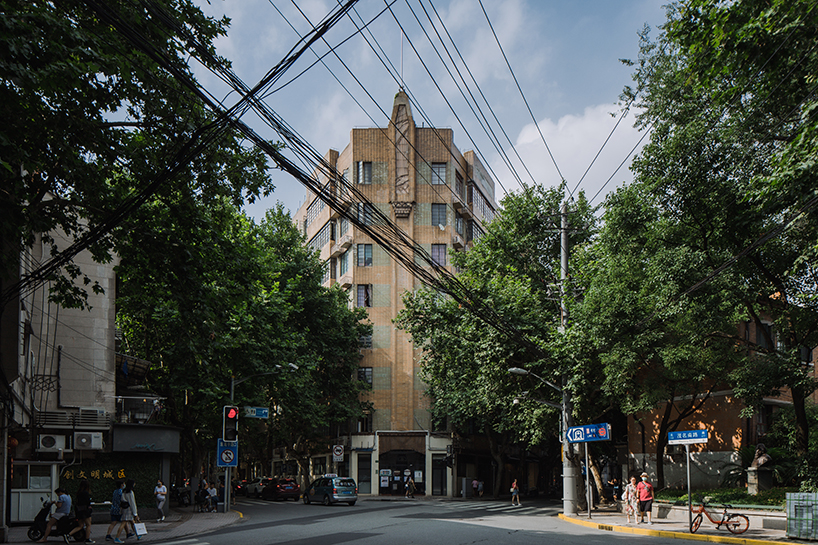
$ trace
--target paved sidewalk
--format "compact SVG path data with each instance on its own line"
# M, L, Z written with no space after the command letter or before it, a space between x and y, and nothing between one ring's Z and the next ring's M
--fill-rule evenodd
M690 534L687 520L654 519L652 525L645 524L627 523L626 515L612 510L594 510L590 519L584 514L579 514L571 518L561 514L558 516L565 521L606 531L699 541L753 545L772 544L779 545L783 542L796 543L809 543L787 538L785 530L780 530L760 527L752 522L749 528L745 533L737 535L731 534L726 529L716 530L715 525L705 519L698 531L694 534Z
M159 523L154 520L144 520L148 533L139 540L135 538L124 539L125 531L119 538L131 544L156 541L165 541L215 530L233 524L241 518L240 512L233 511L226 513L198 513L189 507L182 509L172 508L163 522ZM27 538L28 525L9 528L9 543L34 543ZM91 538L98 544L112 544L112 541L105 541L105 534L108 524L99 523L92 526ZM63 537L49 537L49 543L63 543Z

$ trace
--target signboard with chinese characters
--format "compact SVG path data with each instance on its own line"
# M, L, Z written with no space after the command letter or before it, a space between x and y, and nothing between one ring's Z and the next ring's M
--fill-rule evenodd
M604 423L602 424L593 424L568 428L566 435L570 443L580 443L598 441L606 441L611 439L610 432L610 424Z
M221 439L218 439L217 446L217 467L238 467L238 441L225 441Z
M245 413L245 417L254 418L261 418L265 419L269 418L269 409L261 407L253 407L245 406L244 409Z
M668 444L671 445L685 444L708 443L708 430L689 430L687 431L677 431L668 433Z

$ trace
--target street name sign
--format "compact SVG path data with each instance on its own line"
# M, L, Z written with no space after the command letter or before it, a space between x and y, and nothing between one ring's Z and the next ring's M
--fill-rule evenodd
M668 444L672 445L706 443L708 442L708 430L690 430L686 431L682 431L668 432Z
M269 418L269 409L261 407L253 407L245 406L244 409L245 413L245 417L256 418L261 418L265 419Z
M566 435L570 443L580 443L598 441L607 441L611 439L610 434L610 424L605 423L601 424L596 424L580 426L568 428Z

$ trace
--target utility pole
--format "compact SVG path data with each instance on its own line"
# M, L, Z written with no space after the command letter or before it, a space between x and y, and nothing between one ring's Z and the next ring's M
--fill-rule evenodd
M572 402L569 390L567 386L567 376L563 375L562 380L562 422L561 437L563 448L563 513L567 516L572 516L576 514L577 507L576 486L577 472L572 460L572 446L568 441L567 430L572 424ZM561 332L565 333L568 322L568 314L566 302L566 286L568 275L569 242L568 229L568 204L566 200L561 207L561 221L560 244L561 248L560 269L560 290Z

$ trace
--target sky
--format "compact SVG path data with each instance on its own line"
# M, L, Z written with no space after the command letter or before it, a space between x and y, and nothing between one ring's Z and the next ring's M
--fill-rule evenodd
M351 128L386 126L400 81L413 101L413 115L418 125L452 128L460 152L474 149L495 178L498 202L504 193L520 190L520 182L556 187L563 178L572 192L576 187L599 205L609 191L631 180L629 155L644 136L634 128L633 110L622 121L607 141L621 114L620 95L634 71L619 60L638 58L640 32L647 24L656 38L666 17L662 2L651 0L481 0L448 0L387 0L359 0L349 18L344 17L318 42L289 68L278 84L290 83L267 95L264 101L323 156L330 149L342 151L349 142ZM231 61L234 72L251 87L280 62L307 32L339 5L333 0L199 0L204 13L214 17L228 17L231 21L227 36L216 40L217 53ZM280 200L293 214L305 199L305 187L285 173L274 169L270 171L277 190L270 196L245 207L248 214L259 219ZM203 69L195 69L201 84L231 106L237 99L222 82ZM277 142L280 138L250 111L242 119L263 136ZM338 58L331 53L310 67L332 47ZM479 111L468 94L476 96ZM363 32L361 20L369 23ZM391 73L383 65L395 66Z

